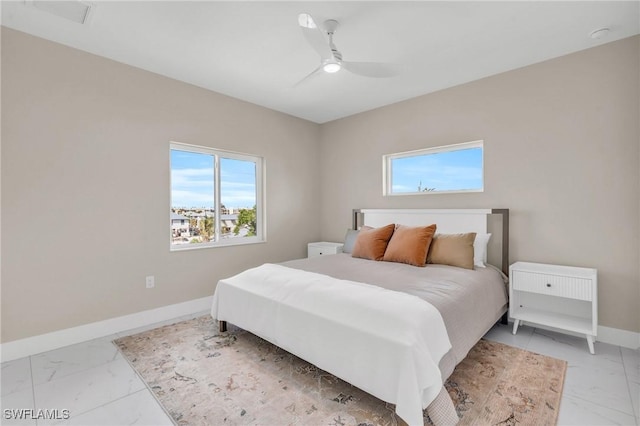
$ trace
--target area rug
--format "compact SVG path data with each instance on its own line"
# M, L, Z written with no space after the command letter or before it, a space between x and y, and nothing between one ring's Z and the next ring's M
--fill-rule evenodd
M381 426L405 424L394 412L394 405L382 401L252 334L229 325L229 332L219 333L217 322L208 315L118 339L113 341L178 425L278 425ZM462 425L556 425L566 368L566 362L487 340L481 340L458 366L445 385L454 403ZM425 424L431 423L425 411Z

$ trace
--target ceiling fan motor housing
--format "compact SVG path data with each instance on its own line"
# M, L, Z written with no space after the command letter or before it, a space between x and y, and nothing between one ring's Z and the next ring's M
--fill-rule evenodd
M331 19L324 21L324 25L325 31L329 34L333 34L337 29L339 25L339 22L335 20Z

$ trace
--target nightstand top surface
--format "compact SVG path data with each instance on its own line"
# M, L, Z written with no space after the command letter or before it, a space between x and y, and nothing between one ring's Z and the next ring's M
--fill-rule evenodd
M312 242L308 244L311 245L316 246L331 247L338 247L343 246L343 243L331 242L322 241L320 242Z
M568 275L577 277L592 278L597 276L597 269L591 268L568 266L527 262L518 261L511 265L510 269L520 271L545 274L564 275Z

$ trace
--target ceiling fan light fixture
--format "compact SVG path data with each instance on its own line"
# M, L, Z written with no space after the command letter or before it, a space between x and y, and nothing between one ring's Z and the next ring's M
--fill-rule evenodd
M340 64L337 62L328 62L330 63L326 63L323 67L323 70L328 73L334 73L338 72L342 68Z

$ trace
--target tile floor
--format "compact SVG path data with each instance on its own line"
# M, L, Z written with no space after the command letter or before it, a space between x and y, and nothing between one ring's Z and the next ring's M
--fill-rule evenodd
M53 424L76 425L172 425L171 421L151 393L111 342L115 338L196 316L196 314L150 326L8 362L2 364L0 424L40 425ZM512 335L510 326L496 325L485 338L569 361L559 418L559 425L638 425L640 418L640 352L603 343L596 342L596 355L589 355L586 340L525 326L520 327L517 335ZM69 409L70 419L56 421L32 420L14 421L5 418L5 410L14 408L51 409Z

